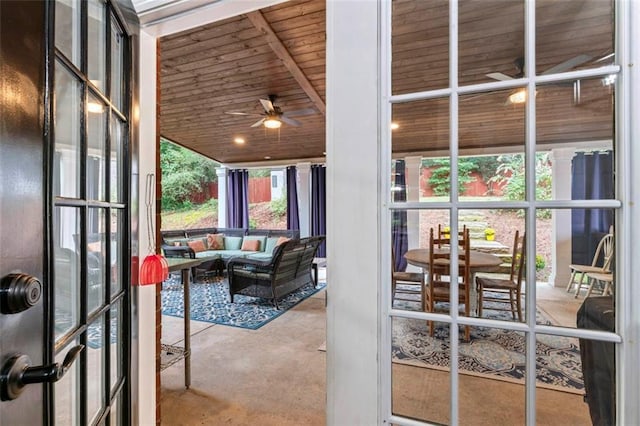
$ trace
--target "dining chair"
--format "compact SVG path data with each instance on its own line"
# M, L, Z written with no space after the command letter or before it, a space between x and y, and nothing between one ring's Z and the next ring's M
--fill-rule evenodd
M614 245L613 233L608 233L600 241L596 249L591 265L572 264L570 265L571 271L570 279L566 289L567 293L571 291L573 286L576 285L575 296L573 297L577 298L583 285L584 276L588 273L606 273L610 271L611 262L613 257ZM590 295L594 284L593 280L589 280L589 288L587 292L587 296ZM603 260L601 265L598 265L601 255Z
M440 239L444 239L449 238L450 232L446 232L443 230L447 227L444 227L440 224L438 224L438 233L437 238ZM466 234L467 230L466 225L463 225L463 228L458 230L458 234L459 236L463 236Z
M482 318L484 302L492 302L485 308L490 310L505 311L511 311L513 319L516 319L516 313L519 322L523 321L521 302L522 290L522 282L523 278L526 253L526 236L519 237L519 231L515 230L512 254L509 278L503 278L492 276L476 276L476 282L478 297L478 315ZM500 305L506 303L510 306L507 309Z
M399 294L404 295L419 295L420 305L420 310L425 311L425 299L424 295L425 283L425 276L424 272L416 272L396 271L395 267L396 263L395 251L392 246L392 261L391 265L392 273L392 305L395 300L411 301L415 302L416 298L406 297L395 297ZM396 287L398 283L403 284L401 288Z
M586 275L589 280L589 287L585 297L589 297L594 289L596 283L598 283L602 293L601 294L602 296L613 295L614 288L613 285L613 274L610 272L587 272Z
M454 239L448 238L436 238L431 227L429 242L429 268L427 286L425 293L425 312L435 312L437 302L450 302L450 292L451 288L450 271L451 254L449 250L442 248L454 244L458 244L458 304L463 304L465 317L470 315L470 287L471 273L469 261L470 257L470 246L469 231L465 229L463 234ZM470 341L470 327L465 325L465 340ZM430 335L433 336L435 327L433 321L429 321L429 327Z

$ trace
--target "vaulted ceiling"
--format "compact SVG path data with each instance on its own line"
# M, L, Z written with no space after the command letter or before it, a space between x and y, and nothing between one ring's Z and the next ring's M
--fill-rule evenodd
M294 0L169 36L160 38L160 130L162 136L224 163L244 163L268 160L318 159L323 157L325 149L325 2L321 0ZM609 0L577 0L560 2L543 0L536 5L537 62L535 72L570 71L613 63L613 2ZM448 87L449 62L448 1L393 0L392 92L398 94ZM524 3L512 0L462 0L459 7L459 82L460 86L496 81L486 75L492 73L518 77L517 59L524 56ZM541 86L536 93L537 141L546 144L611 139L613 131L612 88L602 84L600 79ZM461 95L459 118L459 144L462 150L523 146L525 132L524 105L507 102L514 89ZM447 98L394 105L392 119L401 127L393 131L393 153L428 153L448 149L449 110ZM302 124L297 127L285 124L278 130L252 126L264 111L259 100L276 95L275 103L284 112L313 109L314 113L293 117ZM235 137L245 139L244 145L234 144ZM255 115L232 115L227 112L242 112Z

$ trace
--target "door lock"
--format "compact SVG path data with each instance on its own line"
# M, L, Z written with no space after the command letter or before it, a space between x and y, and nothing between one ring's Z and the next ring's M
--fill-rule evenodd
M2 278L0 282L0 312L4 314L12 314L21 312L35 305L40 299L42 292L42 285L38 279L30 275L21 273L12 273Z
M4 401L13 400L19 396L27 384L42 383L51 383L56 382L61 379L84 348L84 345L77 345L70 349L66 355L62 364L56 363L48 365L38 366L32 367L30 358L26 355L17 355L10 358L6 361L0 373L0 399Z

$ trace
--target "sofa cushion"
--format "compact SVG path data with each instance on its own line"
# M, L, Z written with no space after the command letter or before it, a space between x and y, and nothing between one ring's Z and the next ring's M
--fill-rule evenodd
M243 238L243 243L246 241L259 241L259 247L254 251L260 251L264 252L265 250L267 237L262 235L248 235Z
M241 249L243 251L259 251L260 247L260 241L255 239L249 239L245 238L243 241Z
M197 253L205 251L206 249L204 242L202 239L195 239L197 240L192 240L187 242L188 246L195 252Z
M240 250L241 248L243 238L241 237L235 237L225 236L224 239L224 249L227 250Z
M266 261L271 260L272 256L272 254L270 253L262 252L259 252L255 253L250 253L246 255L247 258L254 259L262 261Z
M271 253L272 255L273 251L277 245L279 238L280 237L269 237L267 239L265 247L264 252L270 255Z
M211 260L223 257L218 253L220 252L217 251L208 250L200 252L199 252L194 255L198 259L206 259Z
M215 253L219 254L220 256L226 260L230 259L234 257L242 257L242 258L246 257L246 255L252 253L250 252L242 251L238 249L239 250L226 250L216 251Z
M209 250L220 250L224 249L224 234L207 234L206 236Z

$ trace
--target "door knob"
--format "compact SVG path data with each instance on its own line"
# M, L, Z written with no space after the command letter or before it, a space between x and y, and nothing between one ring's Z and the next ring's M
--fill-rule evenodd
M31 359L26 355L17 355L12 357L6 361L0 373L0 399L4 401L16 399L21 393L27 384L56 382L61 379L84 348L84 345L77 345L70 349L63 361L62 366L58 363L40 366L31 367Z
M39 280L31 275L20 273L12 273L2 278L0 282L0 312L4 314L12 314L21 312L33 306L39 301L42 291L42 286Z

